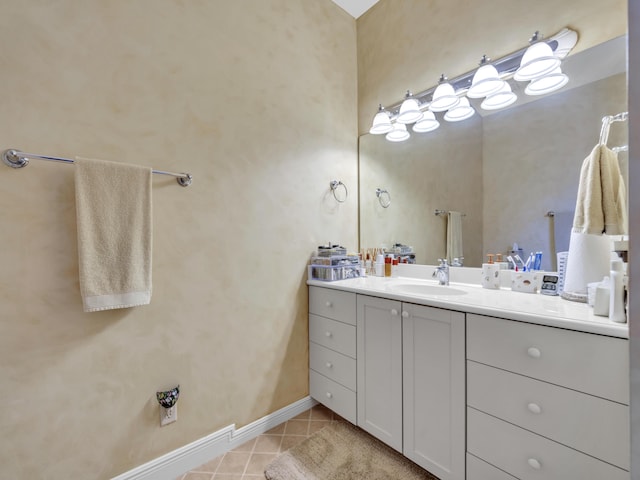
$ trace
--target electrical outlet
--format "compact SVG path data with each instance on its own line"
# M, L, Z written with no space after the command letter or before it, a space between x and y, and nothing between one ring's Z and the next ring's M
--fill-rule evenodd
M177 421L177 404L170 408L160 407L160 426L164 426Z

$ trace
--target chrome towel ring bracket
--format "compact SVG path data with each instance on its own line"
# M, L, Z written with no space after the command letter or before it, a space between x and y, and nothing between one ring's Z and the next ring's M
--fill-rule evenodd
M391 198L389 192L385 189L376 188L376 195L380 204L383 208L387 208L390 206L391 202Z
M336 201L340 203L344 203L346 200L348 196L348 191L346 186L343 182L336 180L332 180L330 183L330 188ZM336 190L341 186L342 186L344 190L344 198L340 199L336 193Z

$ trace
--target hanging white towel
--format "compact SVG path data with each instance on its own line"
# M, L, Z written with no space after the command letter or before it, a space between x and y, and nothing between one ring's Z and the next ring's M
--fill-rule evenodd
M462 213L454 211L449 211L447 218L447 250L446 254L448 262L451 265L454 259L456 258L461 260L464 255L463 253L462 230Z
M627 230L627 218L626 195L624 184L620 171L616 154L606 146L598 144L582 164L566 269L563 298L587 302L587 284L599 281L608 274L611 255L611 246L609 238L602 234L615 235L625 234Z
M581 170L573 227L573 231L579 233L595 234L622 235L627 233L627 214L625 185L620 172L617 156L614 152L604 145L597 145L583 163Z
M85 312L131 307L150 303L151 291L151 255L152 251L151 168L106 161L77 158L75 162L75 179L80 288Z

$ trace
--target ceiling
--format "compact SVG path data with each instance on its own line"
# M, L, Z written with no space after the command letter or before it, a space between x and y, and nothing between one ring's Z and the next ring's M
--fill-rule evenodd
M344 10L357 19L359 17L373 6L379 0L332 0Z

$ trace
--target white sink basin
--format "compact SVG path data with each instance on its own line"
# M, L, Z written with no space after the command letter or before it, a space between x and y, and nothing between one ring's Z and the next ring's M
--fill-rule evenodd
M440 285L414 284L399 284L390 286L390 290L399 293L414 295L427 295L431 296L448 295L463 295L467 293L466 291L448 286Z

